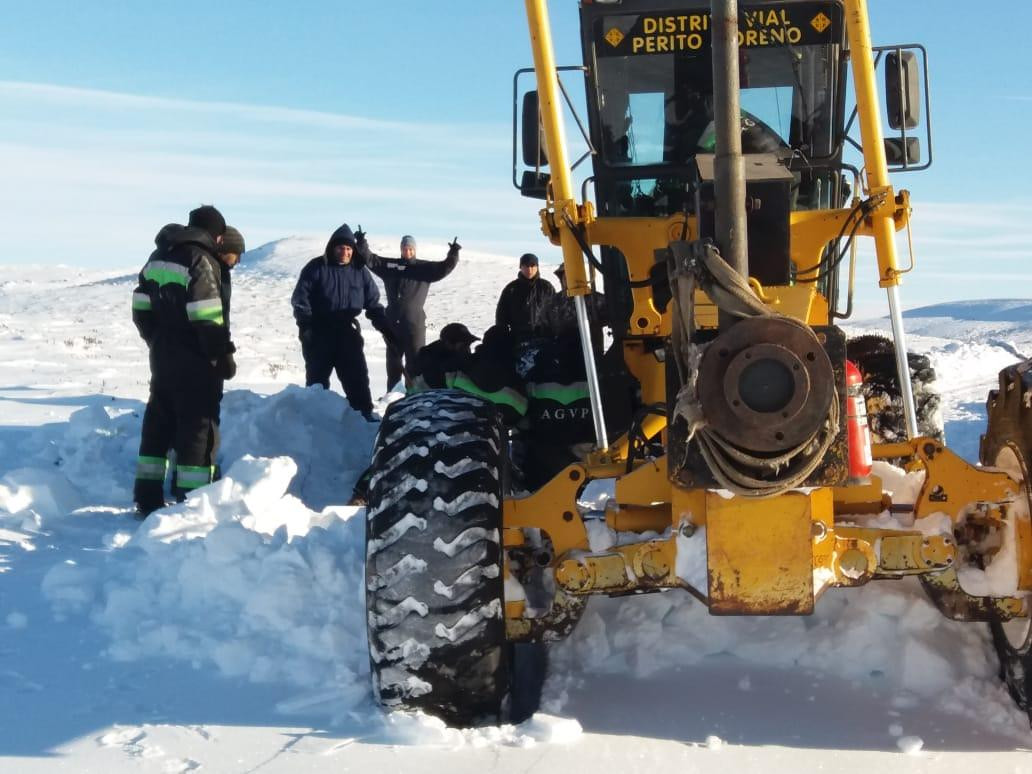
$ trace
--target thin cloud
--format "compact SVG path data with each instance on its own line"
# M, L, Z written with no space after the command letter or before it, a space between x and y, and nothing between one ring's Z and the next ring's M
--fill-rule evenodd
M8 236L0 261L35 262L72 254L86 264L109 265L130 262L149 245L157 228L200 202L216 202L235 225L269 238L336 227L343 219L401 233L417 229L428 236L459 233L488 247L503 241L538 241L537 202L524 202L512 188L507 170L510 147L509 127L457 126L379 120L296 109L142 96L51 85L0 81L0 99L10 108L0 120L0 162L6 183L0 190L0 229ZM32 236L39 233L50 234L45 244Z
M455 136L457 129L455 125L408 121L390 121L338 113L225 101L206 101L132 94L51 84L15 81L0 81L0 98L5 102L16 100L64 108L75 107L95 111L130 111L136 113L166 112L200 114L223 117L230 116L235 121L263 124L282 124L332 130L392 131L407 135L431 133L435 136ZM499 141L493 139L496 131L502 128L506 129L504 147L508 147L508 127L486 124L462 125L471 142L482 143L484 130L490 130L489 148L499 146Z
M409 123L386 121L333 113L280 107L263 106L232 102L215 102L140 95L39 83L11 81L0 81L0 98L17 98L68 105L86 106L91 109L148 110L229 114L237 119L298 124L304 123L327 128L389 129L399 131L417 131L419 127Z

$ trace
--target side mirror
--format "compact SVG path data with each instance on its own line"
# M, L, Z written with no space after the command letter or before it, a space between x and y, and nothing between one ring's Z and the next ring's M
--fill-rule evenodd
M523 97L521 119L522 153L524 164L535 168L548 165L548 160L542 133L539 112L539 103L537 91L527 91Z
M885 146L887 164L891 166L906 167L920 164L921 160L920 141L915 137L904 138L885 138L884 142Z
M519 188L521 195L525 197L544 200L547 199L547 189L550 182L550 174L541 172L535 172L531 170L526 170L523 173Z
M911 129L918 126L920 118L920 81L917 58L912 50L898 50L887 53L885 64L885 79L887 120L892 129Z

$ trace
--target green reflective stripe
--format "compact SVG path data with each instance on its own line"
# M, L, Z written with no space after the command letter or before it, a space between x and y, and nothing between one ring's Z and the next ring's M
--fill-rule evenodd
M145 280L156 282L160 286L171 284L177 284L187 288L189 280L189 271L187 267L175 263L164 261L152 261L145 265L142 274Z
M192 321L204 321L213 322L219 325L224 325L223 309L221 299L216 298L190 302L186 306L188 319Z
M498 405L507 405L514 409L521 416L526 414L528 404L526 398L511 388L506 388L493 392L482 390L463 373L458 372L453 374L449 373L446 377L446 385L484 398Z
M569 405L577 401L589 398L587 381L570 384L548 383L527 384L527 392L529 397L544 400L551 400L565 405Z
M161 457L141 456L138 457L136 469L136 478L143 480L158 480L163 481L165 477L167 469L167 460Z
M423 375L418 375L412 379L412 383L406 390L406 394L412 394L427 391L431 389L422 376Z
M132 309L135 311L150 311L152 308L151 300L148 294L144 293L134 292L132 302Z
M183 489L193 489L201 487L211 483L214 475L214 466L191 466L177 465L176 472L176 482L177 486Z

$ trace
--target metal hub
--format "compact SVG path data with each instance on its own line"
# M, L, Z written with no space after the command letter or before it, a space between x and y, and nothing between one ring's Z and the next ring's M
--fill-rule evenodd
M730 442L744 449L762 452L777 452L795 447L810 438L826 419L834 391L834 372L825 350L809 328L781 318L748 318L737 323L708 346L701 361L698 383L699 396L707 422Z

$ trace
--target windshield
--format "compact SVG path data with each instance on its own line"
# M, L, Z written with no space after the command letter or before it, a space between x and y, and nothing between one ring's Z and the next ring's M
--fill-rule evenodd
M685 13L615 14L597 20L595 32L596 85L602 161L615 167L688 163L697 152L714 152L712 57L708 14L699 10ZM807 2L742 10L740 22L740 74L743 152L756 153L791 149L810 159L830 156L834 149L835 86L841 24L839 7L833 2Z

